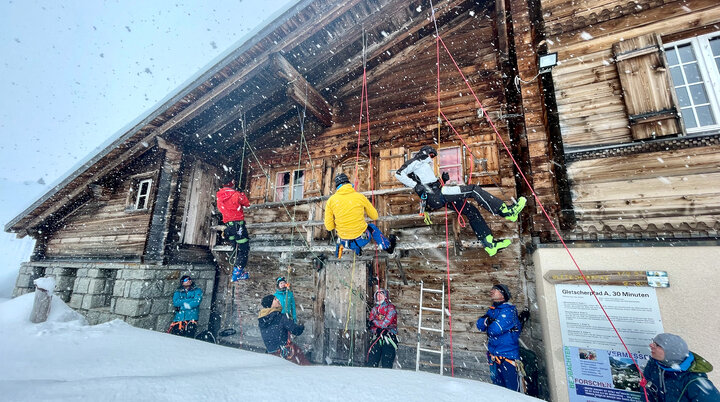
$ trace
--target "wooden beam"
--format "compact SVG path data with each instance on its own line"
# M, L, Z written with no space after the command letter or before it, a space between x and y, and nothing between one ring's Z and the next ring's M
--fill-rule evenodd
M370 45L366 51L366 55L368 75L368 81L371 81L372 69L387 62L387 58L398 60L398 56L402 56L397 49L389 51L399 45L409 53L417 52L421 40L435 42L434 35L430 38L424 37L418 41L417 37L420 30L434 29L433 21L429 18L423 18L423 22L411 26L406 29L399 29L386 37L384 41ZM321 80L317 87L333 87L345 77L357 77L341 86L334 95L342 98L355 89L349 89L352 81L362 80L362 49L351 58L347 65L356 66L348 71L338 68L335 73ZM435 14L439 27L444 27L443 23L446 23L472 7L474 3L467 0L449 0L445 5L436 4ZM441 35L445 36L449 32L441 30ZM408 41L408 45L403 45L403 41ZM359 87L355 84L354 88Z
M282 80L286 80L288 85L287 91L287 95L294 100L301 106L306 107L308 111L312 114L326 127L332 126L332 113L330 105L316 89L279 53L275 53L270 56L272 72Z

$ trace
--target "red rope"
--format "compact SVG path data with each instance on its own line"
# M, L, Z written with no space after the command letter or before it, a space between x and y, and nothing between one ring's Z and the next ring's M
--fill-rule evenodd
M355 170L354 177L355 175L354 185L357 190L358 184L358 171L360 152L360 143L362 131L363 107L363 103L366 96L365 89L366 91L366 70L364 67L363 76L363 83L361 92L360 105L360 115L358 129L358 134L356 156L356 161Z
M451 376L454 377L454 363L453 352L452 329L451 297L450 278L449 246L448 221L448 209L446 204L445 209L445 217L446 239L446 270L448 301L448 313L449 317L448 321L449 325L449 336L451 367Z
M643 379L644 379L643 373L613 322L609 315L600 301L579 265L572 254L559 231L550 217L532 186L517 162L486 111L460 68L442 39L438 36L438 40L442 45L453 62L456 68L478 104L486 119L493 129L516 168L533 195L537 203L558 237L584 281L590 290L597 303L619 339ZM646 400L648 399L646 387L642 387L645 393Z

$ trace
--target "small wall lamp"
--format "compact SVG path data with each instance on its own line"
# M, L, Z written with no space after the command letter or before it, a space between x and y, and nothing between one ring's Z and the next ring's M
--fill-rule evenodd
M556 66L558 62L557 57L557 52L547 54L539 56L538 66L539 68L539 73L545 73L551 71L552 67Z

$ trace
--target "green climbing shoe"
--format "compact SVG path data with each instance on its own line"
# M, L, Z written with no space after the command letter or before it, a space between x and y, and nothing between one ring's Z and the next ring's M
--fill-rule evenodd
M498 251L502 250L510 245L512 241L510 239L506 239L499 241L494 241L493 236L488 234L483 242L485 246L485 250L491 257L498 253Z
M526 204L527 200L525 197L520 197L517 202L510 207L508 207L503 203L500 208L500 212L504 215L504 218L512 222L516 222L521 212L524 208Z

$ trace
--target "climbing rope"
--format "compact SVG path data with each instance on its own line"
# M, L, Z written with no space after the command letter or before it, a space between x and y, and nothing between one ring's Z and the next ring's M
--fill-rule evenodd
M537 204L555 232L586 285L587 285L600 308L623 346L630 357L644 381L644 376L642 371L616 327L612 320L593 289L556 226L549 215L536 192L523 172L519 164L514 157L512 153L485 109L446 45L439 34L436 24L436 34L438 43L442 45L448 55L479 106L484 116L490 125L525 183L530 190ZM434 22L436 23L434 12L434 8L431 0L432 16ZM644 385L643 390L645 394L645 399L648 400L647 390ZM448 266L449 268L449 248L447 248ZM444 120L449 123L448 118L442 113ZM448 287L448 300L450 297L450 290ZM449 269L448 271L448 286L449 284ZM450 331L451 336L452 341L452 331ZM452 355L452 345L451 347L451 357ZM463 144L466 146L463 139Z

